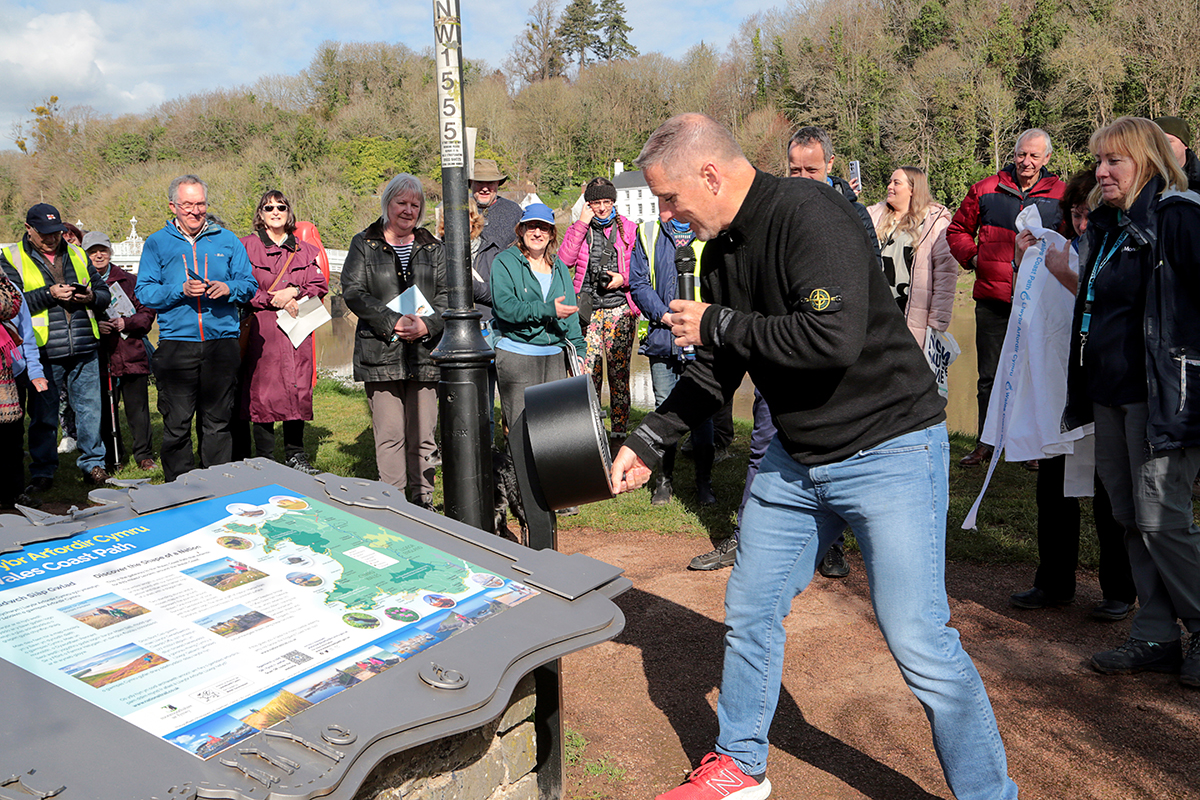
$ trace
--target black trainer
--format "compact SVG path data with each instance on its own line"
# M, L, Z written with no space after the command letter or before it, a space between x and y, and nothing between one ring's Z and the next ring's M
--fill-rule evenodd
M845 558L842 546L835 542L831 546L818 566L818 571L824 578L843 578L847 576L850 570Z
M316 475L322 472L312 465L306 453L301 452L294 455L287 460L286 466L309 475Z
M1033 610L1072 604L1075 596L1061 597L1052 595L1037 587L1017 593L1010 596L1011 605L1018 608Z
M737 538L735 534L719 541L713 550L695 557L689 562L688 569L699 571L709 571L732 566L736 558Z
M660 476L655 479L652 491L651 506L660 506L667 505L672 498L673 490L671 479L664 476Z
M1132 612L1132 604L1113 599L1105 599L1102 603L1098 605L1090 612L1090 616L1095 619L1105 621L1118 621L1126 619Z
M1186 686L1200 688L1200 632L1195 632L1190 635L1188 646L1180 670L1179 682Z
M1092 656L1090 663L1095 670L1107 674L1131 674L1144 671L1171 673L1179 672L1183 659L1181 642L1177 640L1166 642L1152 642L1131 638L1116 649L1098 653Z
M32 477L28 486L25 489L24 493L28 495L34 495L49 491L53 488L53 478L47 477Z

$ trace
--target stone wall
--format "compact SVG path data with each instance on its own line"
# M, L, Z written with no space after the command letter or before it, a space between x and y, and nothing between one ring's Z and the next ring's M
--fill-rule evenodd
M517 685L509 706L499 718L482 727L400 752L384 760L373 771L355 796L355 800L515 800L538 800L537 776L532 772L535 763L536 747L533 718L535 703L534 676L528 675Z

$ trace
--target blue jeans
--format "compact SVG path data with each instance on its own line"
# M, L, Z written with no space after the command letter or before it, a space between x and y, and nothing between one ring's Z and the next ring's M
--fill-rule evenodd
M743 493L736 516L735 536L740 532L745 509L750 497L752 485L762 460L770 444L774 439L777 433L769 407L757 387L754 392L753 411L754 419L750 443L750 454Z
M50 388L45 392L29 391L29 446L31 458L30 475L36 478L53 478L58 465L57 441L60 386L67 385L70 403L75 413L78 446L81 454L75 463L86 475L95 467L105 467L106 450L101 437L101 398L99 364L97 352L60 361L43 360L42 366Z
M957 800L1010 800L1017 797L1017 786L1007 775L1006 755L982 680L960 643L958 631L950 627L944 579L949 447L944 423L887 441L834 464L806 467L790 458L777 438L768 449L754 482L726 595L726 635L723 674L717 711L720 730L716 750L735 759L745 773L755 775L765 771L769 731L781 685L785 637L782 623L795 597L806 587L826 549L849 523L861 547L874 609L880 628L906 683L923 706L932 725L934 744L949 785Z

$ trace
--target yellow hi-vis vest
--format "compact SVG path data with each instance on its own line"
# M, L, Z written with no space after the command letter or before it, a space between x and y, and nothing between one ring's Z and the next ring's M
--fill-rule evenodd
M644 251L647 257L649 269L649 278L652 288L656 289L656 275L655 264L657 240L661 232L661 223L657 218L645 222L638 226L638 234ZM687 246L691 248L695 256L695 264L693 268L693 273L696 278L693 300L700 301L700 295L699 278L701 254L705 245L703 241L694 238Z
M10 264L19 268L22 278L24 292L29 292L46 286L46 282L39 266L27 253L20 242L13 247L3 249L5 256ZM86 255L75 245L68 245L69 260L75 274L75 282L84 285L89 285L88 262ZM49 308L31 315L36 343L40 347L47 345L49 330ZM94 314L91 309L86 309L94 338L99 339L100 335ZM14 248L17 254L14 258Z

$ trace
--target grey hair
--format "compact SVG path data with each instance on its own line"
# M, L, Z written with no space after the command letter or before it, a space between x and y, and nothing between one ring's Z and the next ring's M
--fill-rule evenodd
M702 154L726 161L746 158L729 129L707 115L691 112L677 115L668 120L652 133L634 163L642 170L652 166L673 167L686 157L696 157Z
M207 199L208 186L202 179L193 174L185 174L174 179L170 184L168 188L168 196L169 202L173 204L178 202L178 190L181 185L200 185L204 190L206 201Z
M806 126L800 128L792 135L787 147L786 154L790 155L790 151L793 146L807 147L819 142L826 164L835 155L831 138L826 130L817 126Z
M1029 138L1036 136L1042 137L1046 143L1046 151L1045 155L1049 156L1053 151L1052 141L1050 136L1045 130L1038 128L1032 128L1026 130L1018 136L1014 149L1014 153L1020 149L1022 142Z
M381 203L382 217L385 227L390 221L388 214L388 207L390 203L397 195L404 194L413 195L419 199L419 211L416 225L419 226L423 222L426 208L426 202L421 181L410 173L400 173L389 180L381 194Z

